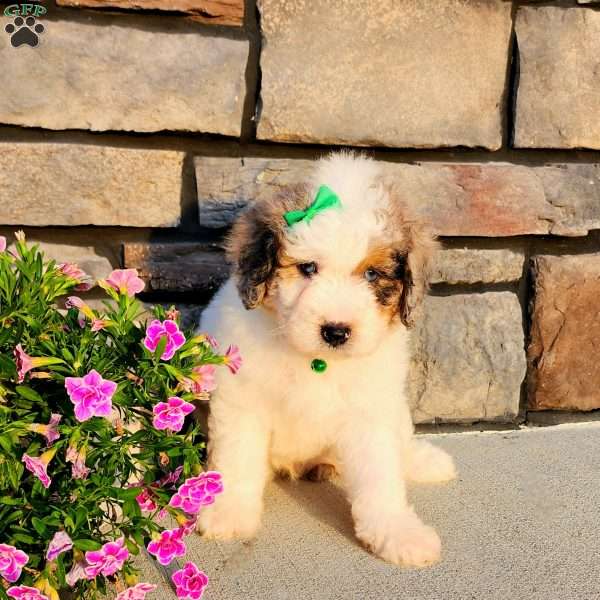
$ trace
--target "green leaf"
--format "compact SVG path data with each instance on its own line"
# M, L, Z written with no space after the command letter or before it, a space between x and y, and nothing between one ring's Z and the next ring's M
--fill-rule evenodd
M7 452L10 456L14 456L14 453L15 449L12 444L9 436L5 434L1 435L0 436L0 445L6 453Z
M109 427L109 423L106 419L100 418L91 418L83 424L82 428L86 431L100 432L107 429Z
M130 553L134 555L138 555L140 550L139 549L138 545L132 540L128 538L126 538L125 542L128 549Z
M66 575L65 568L63 560L64 557L61 554L56 560L57 569L56 574L61 588L67 588Z
M23 516L24 512L21 510L13 510L8 516L3 519L2 524L4 526L8 524L17 520Z
M123 505L123 514L131 518L137 516L141 516L141 510L139 504L134 500L126 500Z
M79 528L86 521L87 517L87 512L85 508L80 506L76 510L75 528Z
M12 486L15 491L19 489L19 485L21 477L24 471L24 465L16 461L12 461L12 465L8 465L8 470L10 481Z
M156 360L160 360L165 350L168 341L166 335L162 335L154 352L154 357L155 355Z
M15 398L13 401L13 405L18 408L26 409L28 411L32 408L33 404L33 402L28 400L24 398Z
M46 525L50 527L59 527L62 525L62 521L57 517L53 515L47 515L43 520Z
M18 394L24 398L33 402L42 403L44 402L43 398L34 390L28 386L22 385L18 385L15 389Z
M140 488L133 487L131 488L113 488L116 493L116 497L123 500L128 500L135 499L141 492Z
M165 371L170 375L175 378L176 378L183 375L179 370L169 364L163 363L162 366Z
M43 521L36 517L32 517L31 521L33 526L38 533L42 536L46 533L47 529L46 526Z
M19 541L24 543L27 544L35 544L36 542L35 538L26 534L20 533L14 533L12 537L15 541Z
M75 524L71 516L69 515L64 516L64 521L65 527L69 528L71 531L75 530Z
M103 546L99 542L89 539L78 539L73 541L74 547L80 550L85 551L91 551L98 550Z
M74 363L74 358L72 353L71 353L68 349L64 348L60 351L65 360L70 364Z
M16 499L11 496L2 496L4 497L0 497L0 505L18 505L23 503L20 499Z
M142 533L138 530L134 530L132 533L132 537L133 537L135 541L140 547L145 546L144 541L144 539Z

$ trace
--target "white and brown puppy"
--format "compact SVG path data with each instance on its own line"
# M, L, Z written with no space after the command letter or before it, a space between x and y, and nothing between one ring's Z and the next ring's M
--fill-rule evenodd
M415 437L405 394L405 381L408 363L408 328L425 293L427 266L437 244L424 226L410 218L375 161L348 153L337 153L316 163L313 179L272 199L256 203L240 217L232 232L228 251L235 273L215 297L203 315L202 330L239 345L245 362L238 375L222 374L210 405L209 432L209 467L224 474L225 493L201 512L197 528L206 536L223 539L254 536L260 524L265 484L274 472L287 472L294 476L339 471L350 499L357 537L376 554L395 564L422 566L435 562L440 557L440 541L434 529L422 523L407 502L405 480L440 482L455 477L453 461L445 452ZM340 199L340 205L314 212L289 227L283 215L289 211L308 208L323 184ZM324 373L311 370L311 362L318 357L328 364Z

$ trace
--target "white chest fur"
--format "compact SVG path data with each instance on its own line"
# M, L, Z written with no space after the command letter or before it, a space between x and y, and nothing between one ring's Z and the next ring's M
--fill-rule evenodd
M221 369L218 381L219 387L211 401L211 411L218 412L227 405L237 405L235 410L253 413L262 427L268 428L270 437L269 458L275 469L290 468L296 463L310 461L333 451L339 433L348 421L355 423L363 419L366 428L374 411L380 421L383 417L392 429L404 427L407 421L403 393L407 364L406 358L407 332L401 327L391 333L373 354L340 359L327 357L328 369L323 373L316 373L310 368L311 358L294 351L279 334L271 316L261 310L245 311L241 305L234 286L230 280L203 314L202 330L209 332L226 344L235 343L240 347L245 363L236 377Z

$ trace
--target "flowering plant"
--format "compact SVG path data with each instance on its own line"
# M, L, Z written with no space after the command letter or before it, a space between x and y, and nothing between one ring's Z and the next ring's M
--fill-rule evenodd
M142 320L143 308L135 296L144 286L134 270L116 270L98 284L108 295L100 312L75 295L62 302L72 291L89 289L90 281L78 267L47 261L37 247L28 247L20 232L13 249L6 250L6 240L0 237L0 599L56 600L58 590L70 590L75 598L93 598L106 591L107 583L115 583L119 599L143 598L155 588L154 584L137 581L132 559L143 547L163 565L186 553L185 536L193 531L197 513L223 490L220 474L202 470L204 444L201 432L191 416L194 400L204 399L215 386L214 371L219 364L236 373L242 360L235 345L218 355L214 338L180 330L178 311L157 306L147 324ZM207 582L206 575L190 562L174 574L174 588L180 598L200 598Z

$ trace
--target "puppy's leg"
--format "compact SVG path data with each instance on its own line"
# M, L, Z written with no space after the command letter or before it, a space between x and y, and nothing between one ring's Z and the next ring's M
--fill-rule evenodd
M383 559L398 565L421 567L434 563L440 558L441 546L440 540L434 529L422 523L407 502L404 480L400 475L403 471L401 445L395 432L375 423L363 423L361 427L347 429L342 434L338 449L341 461L342 475L346 482L357 536L366 546Z
M425 440L414 438L410 442L407 453L406 478L412 481L422 483L439 483L448 481L454 479L457 473L453 459L447 452Z
M199 514L197 528L204 536L217 539L246 538L254 537L260 525L263 502L264 487L269 475L268 454L269 435L264 423L258 416L246 411L230 411L221 407L215 407L215 414L211 414L209 422L210 435L209 452L209 469L221 472L223 479L224 492L216 498L215 503L202 509Z

